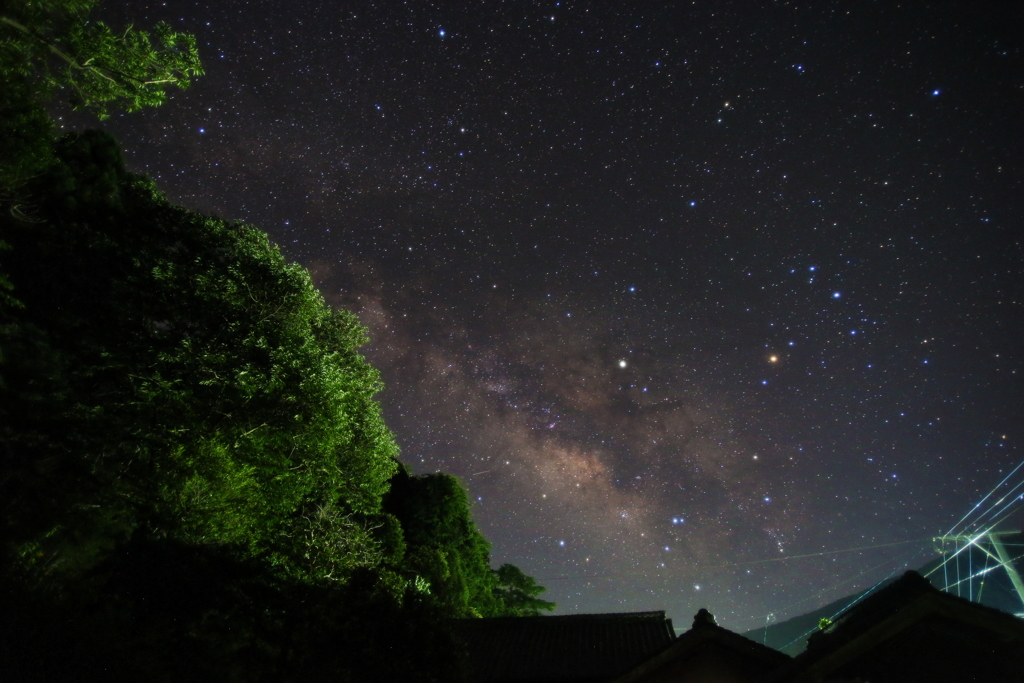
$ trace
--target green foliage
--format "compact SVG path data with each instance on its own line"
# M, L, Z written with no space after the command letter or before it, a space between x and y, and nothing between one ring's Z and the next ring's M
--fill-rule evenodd
M457 616L482 615L491 610L479 603L489 597L487 578L489 574L489 545L471 521L469 504L464 489L454 477L441 473L412 477L402 468L392 480L390 493L386 496L385 509L401 521L407 548L402 568L413 577L419 576L426 581L434 598Z
M4 152L0 157L0 204L11 203L13 199L12 189L18 182L40 173L53 163L52 150L50 139L52 135L52 122L42 105L33 99L33 87L25 76L13 74L0 80L0 139L3 142Z
M538 596L546 590L544 587L537 585L535 579L526 575L516 566L509 564L503 564L496 572L497 586L494 590L495 595L502 605L501 610L503 616L539 616L542 611L552 611L555 607L554 603L540 599Z
M365 333L352 314L327 307L303 269L287 264L259 230L192 213L168 204L148 181L125 173L116 144L106 135L94 132L67 137L58 147L59 164L31 185L43 221L29 224L5 216L3 228L17 256L6 268L26 308L6 312L0 345L10 357L3 407L5 424L22 426L3 434L5 497L17 513L5 530L11 549L37 548L38 570L82 562L79 539L104 537L113 544L138 527L199 545L229 544L268 560L285 576L338 580L355 567L376 565L382 555L369 527L395 466L396 447L373 397L380 387L378 373L356 353Z
M119 34L88 18L94 0L0 1L0 294L0 614L0 669L26 680L263 680L414 681L461 680L460 659L447 625L450 617L537 614L554 606L536 597L545 590L511 564L490 570L488 543L473 524L468 499L459 481L445 474L414 477L397 464L397 448L374 398L381 386L378 373L357 353L366 333L353 314L327 306L303 268L286 262L262 231L172 206L148 179L127 173L115 140L95 130L54 141L44 102L54 88L104 117L113 105L131 110L162 102L167 85L186 86L200 72L193 39L158 25L152 36L132 29Z
M0 344L6 355L0 392L0 498L3 502L0 579L0 667L24 680L261 680L416 681L461 680L461 661L448 624L474 595L471 577L488 575L486 542L472 527L463 490L440 477L441 508L401 507L420 546L409 545L401 518L380 506L397 466L397 448L373 397L380 387L378 374L356 353L366 334L353 315L327 307L303 269L286 263L261 231L170 206L150 182L125 171L116 142L99 132L64 137L54 150L56 164L24 186L37 212L31 222L9 213L0 217L0 231L10 246L3 263L18 296L0 307ZM444 504L460 512L439 538L427 527L452 512ZM435 561L436 586L408 569ZM466 557L465 548L444 546L473 530Z
M44 105L57 92L74 108L91 110L104 120L115 109L131 111L164 103L169 87L188 88L193 78L203 74L194 36L172 31L168 24L159 24L150 32L130 28L120 31L88 18L97 0L0 0L0 138L5 152L0 156L0 201L16 213L34 215L17 190L19 184L45 170L53 161L51 150L53 127Z
M0 45L0 73L4 78L31 75L51 90L65 90L73 107L93 109L101 119L108 117L111 105L131 112L146 106L156 106L166 101L166 89L171 86L187 88L193 77L203 74L194 36L172 31L166 23L156 24L152 34L132 28L116 32L102 22L90 21L88 16L95 3L87 0L45 0L41 2L5 3L0 19L3 41Z
M392 479L390 492L385 496L384 508L401 521L406 543L406 553L400 567L405 574L428 586L431 593L449 612L457 616L506 616L535 615L554 609L555 604L537 598L545 590L515 566L507 564L495 571L490 568L490 545L472 521L470 504L465 490L457 478L443 473L412 476L402 467Z
M380 548L382 563L389 566L400 566L404 560L407 547L401 523L394 515L383 513L372 517L370 527Z

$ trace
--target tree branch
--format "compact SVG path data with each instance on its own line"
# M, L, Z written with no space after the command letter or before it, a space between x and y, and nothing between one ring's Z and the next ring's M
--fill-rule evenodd
M19 30L25 34L46 46L49 50L73 67L77 69L82 70L89 68L78 64L76 60L60 50L52 43L36 33L18 22L7 17L0 16L0 22L5 23Z

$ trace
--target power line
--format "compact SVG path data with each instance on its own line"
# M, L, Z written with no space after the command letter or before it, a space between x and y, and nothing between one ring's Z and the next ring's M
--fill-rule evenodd
M735 563L735 566L742 566L772 562L781 562L798 559L828 555L834 555L886 547L891 547L916 543L921 543L927 539L917 539L908 541L871 545L833 551L825 551L821 552L790 556L779 558L771 558L747 562Z
M830 621L840 614L841 614L860 601L872 592L879 586L894 575L898 569L895 569L887 576L859 595L853 600L842 608L829 617ZM798 636L779 649L783 650L799 640L806 637L815 631L817 627L812 628Z
M710 565L707 569L748 566L752 565L788 561L813 557L829 556L887 547L891 547L923 542L930 539L916 539L907 541L872 545L829 551L763 559L750 561ZM633 572L617 572L604 574L549 577L542 577L536 580L541 581L568 580L579 579L612 578L618 576L625 576L644 575L650 573L646 571L635 571Z
M788 605L778 610L778 612L785 612L824 593L835 589L844 584L850 583L875 570L890 563L891 559L887 558L883 562L863 570L855 576L842 579L838 582L815 592L810 595ZM884 579L882 579L883 582L893 575L898 568L905 566L907 562L912 558L914 554L909 554L896 563L897 568ZM843 608L844 611L854 603L850 603Z

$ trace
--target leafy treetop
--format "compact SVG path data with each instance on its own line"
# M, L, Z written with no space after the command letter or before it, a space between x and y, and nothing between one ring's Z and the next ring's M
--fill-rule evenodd
M0 227L17 257L4 266L24 307L4 309L0 340L6 358L0 423L18 428L0 432L0 497L4 498L7 545L43 573L87 564L97 549L139 530L202 545L230 545L267 560L285 575L314 580L341 580L355 567L376 565L380 556L369 530L395 467L396 446L373 396L381 387L378 373L356 352L366 333L353 314L328 307L301 266L286 263L265 234L251 227L193 213L167 203L148 180L125 172L118 146L108 135L94 131L65 138L57 148L58 164L30 185L38 216L34 223L0 215Z
M506 564L493 571L490 566L490 544L475 526L466 490L456 477L442 473L413 476L402 466L391 480L391 489L384 498L384 510L398 519L404 532L405 552L400 566L407 573L423 579L437 599L453 614L459 616L532 616L554 609L555 605L537 597L546 590L514 565Z
M174 31L165 23L156 24L152 36L147 32L129 27L123 31L116 31L102 22L88 19L96 0L37 0L33 2L5 2L0 13L0 75L5 81L18 76L36 78L48 91L59 90L67 93L71 104L77 109L91 108L101 119L108 117L112 106L130 111L164 103L168 86L189 87L192 78L203 73L194 36Z

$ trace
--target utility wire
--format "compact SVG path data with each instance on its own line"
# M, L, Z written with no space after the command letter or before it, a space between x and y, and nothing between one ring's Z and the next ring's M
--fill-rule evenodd
M832 620L838 616L843 613L862 600L899 571L899 567L868 589L859 595L852 601L836 612L828 619ZM813 628L801 634L779 649L783 650L799 640L808 636L816 630L816 628Z
M829 551L788 556L741 562L710 565L708 569L748 566L759 564L782 562L813 557L829 556L879 548L890 547L922 542L929 539L916 539L907 541L872 545ZM620 576L647 575L649 571L635 571L633 572L619 572L596 575L579 575L573 576L539 577L538 581L609 578Z
M863 570L853 577L845 577L838 582L816 592L795 602L781 608L776 612L785 612L803 603L814 599L824 593L835 589L842 585L854 582L866 574L872 572L880 567L890 564L891 559L888 559L878 564ZM916 553L907 555L897 563L897 569L906 565L907 563ZM848 605L842 609L846 609L851 605ZM767 617L772 615L764 615Z

